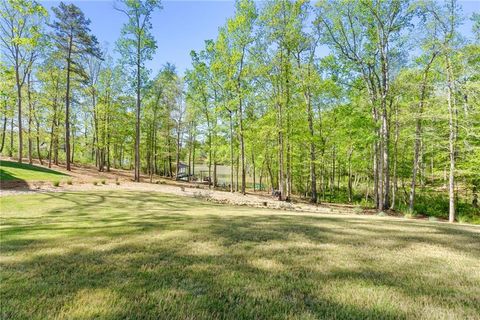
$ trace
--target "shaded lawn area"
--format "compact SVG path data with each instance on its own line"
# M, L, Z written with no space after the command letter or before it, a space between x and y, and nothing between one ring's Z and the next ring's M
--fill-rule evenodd
M39 166L32 165L24 163L19 163L17 162L0 160L0 181L13 181L17 180L30 181L58 181L62 179L69 176L60 172Z
M10 196L1 198L1 319L8 319L332 319L480 319L480 231L479 227L359 216L318 215L219 205L193 199L141 192L86 192Z

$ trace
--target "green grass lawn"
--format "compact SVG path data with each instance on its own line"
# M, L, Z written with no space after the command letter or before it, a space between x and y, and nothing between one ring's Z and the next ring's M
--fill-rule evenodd
M26 181L57 181L68 176L60 172L39 166L32 165L28 164L9 161L0 160L0 180L3 181L21 180Z
M318 215L218 205L193 199L141 192L83 192L9 196L1 197L1 276L0 287L1 319L320 319L480 319L480 227L360 216Z

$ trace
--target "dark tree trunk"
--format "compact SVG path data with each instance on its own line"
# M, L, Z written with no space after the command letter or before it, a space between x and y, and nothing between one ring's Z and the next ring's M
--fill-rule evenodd
M66 169L71 172L71 167L70 163L71 159L70 142L70 123L69 119L70 105L70 85L71 59L73 40L70 35L69 42L68 54L67 63L67 69L66 92L66 101L65 124L65 140L66 162Z
M2 136L0 150L0 154L3 151L5 143L6 130L7 124L7 117L5 114L4 117L2 132Z
M10 138L10 144L9 157L13 157L13 153L14 135L14 129L13 131L14 125L14 118L12 115L11 121Z

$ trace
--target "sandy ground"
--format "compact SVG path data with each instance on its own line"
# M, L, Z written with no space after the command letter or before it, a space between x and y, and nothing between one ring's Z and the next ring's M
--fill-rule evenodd
M161 177L153 177L150 183L150 176L141 176L141 182L137 183L132 181L132 171L113 169L109 172L99 172L95 167L87 166L73 166L71 172L66 171L64 167L52 165L52 169L66 173L71 177L65 177L58 187L53 186L53 182L37 181L2 181L0 187L0 196L31 194L46 192L76 192L113 191L117 190L155 192L203 199L212 202L255 207L264 207L288 210L322 213L354 213L353 206L343 205L324 204L314 205L300 199L289 203L280 201L264 192L242 194L210 189L206 185L184 182L179 182ZM71 185L67 184L67 180L72 181ZM39 165L38 160L34 164Z
M139 183L122 181L118 186L114 180L106 181L106 184L99 183L95 185L91 182L73 182L71 186L64 182L59 187L54 187L52 183L34 182L29 183L29 187L22 186L5 188L0 189L0 196L20 195L47 192L84 192L107 191L124 191L157 192L167 194L196 198L200 198L211 202L254 207L264 207L287 210L322 213L353 213L353 208L348 206L322 205L314 205L302 202L290 203L279 201L272 197L258 194L250 194L233 193L205 188L193 187L185 182L185 186L180 183L172 184L168 184L164 182L158 184L141 182Z

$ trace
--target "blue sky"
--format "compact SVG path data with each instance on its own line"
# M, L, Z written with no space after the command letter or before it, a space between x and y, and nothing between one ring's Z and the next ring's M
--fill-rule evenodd
M161 66L167 62L175 64L178 70L183 73L190 65L190 51L203 49L205 39L214 39L218 32L218 28L224 24L227 18L234 14L234 2L223 0L211 1L193 0L187 1L171 0L162 2L163 10L155 12L152 19L153 28L152 32L157 42L158 48L154 57L147 65L155 73ZM102 45L108 44L109 50L113 55L115 43L119 36L121 27L126 19L123 14L113 9L113 0L83 0L69 1L63 0L68 3L72 2L79 6L85 14L91 21L91 29ZM470 0L466 1L459 1L463 8L464 14L470 16L472 12L480 12L480 0ZM467 19L461 29L463 34L467 36L471 34L471 22ZM39 1L48 8L58 5L59 1Z

